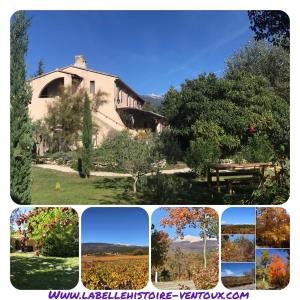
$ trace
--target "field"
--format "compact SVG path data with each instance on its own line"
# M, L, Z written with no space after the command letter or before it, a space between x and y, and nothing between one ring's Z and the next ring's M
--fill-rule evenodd
M84 255L82 258L82 281L85 287L92 290L109 290L113 289L132 290L142 289L148 284L148 255L142 255L138 256L132 255L116 255L106 256Z
M255 234L255 225L244 224L234 225L230 225L222 224L221 229L221 233L224 234Z
M255 282L255 278L247 275L248 276L225 276L221 278L222 280L223 285L228 288L236 288L246 286L252 286Z

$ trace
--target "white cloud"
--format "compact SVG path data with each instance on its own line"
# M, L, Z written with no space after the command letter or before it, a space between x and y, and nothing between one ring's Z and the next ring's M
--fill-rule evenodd
M224 269L223 271L222 269L222 276L233 276L235 273L228 269Z

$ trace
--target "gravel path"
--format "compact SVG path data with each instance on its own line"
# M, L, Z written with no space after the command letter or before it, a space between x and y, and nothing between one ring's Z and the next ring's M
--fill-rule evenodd
M46 169L49 169L62 172L69 173L79 173L73 169L69 167L60 165L42 164L36 164L35 166ZM90 176L103 177L131 177L131 175L130 174L122 173L111 172L99 171L92 171ZM187 167L185 168L178 169L162 170L161 173L164 174L186 173L187 173L191 171L191 169ZM148 176L152 175L151 173L147 173L149 174L145 174Z
M162 282L154 283L153 281L154 286L158 288L158 289L167 290L179 290L180 288L179 284L189 287L192 290L196 290L196 288L193 282L194 281L183 280L181 281L172 281Z
M249 284L247 285L239 286L230 288L230 289L239 290L254 290L256 289L256 285L254 284Z

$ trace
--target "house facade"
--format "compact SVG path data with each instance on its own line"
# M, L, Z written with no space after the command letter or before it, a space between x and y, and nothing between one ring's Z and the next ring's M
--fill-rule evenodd
M30 117L34 121L41 120L47 116L48 105L55 101L59 101L59 90L61 86L71 86L74 91L84 88L91 97L99 90L105 93L105 103L100 106L96 112L92 112L95 124L100 128L94 135L93 139L95 147L100 145L104 138L112 131L121 131L126 129L134 133L141 129L156 132L161 132L166 123L166 119L160 115L143 109L145 101L130 87L117 76L93 70L88 68L84 57L80 55L75 57L75 61L73 65L54 70L31 79L30 83L32 88L32 99L29 108Z

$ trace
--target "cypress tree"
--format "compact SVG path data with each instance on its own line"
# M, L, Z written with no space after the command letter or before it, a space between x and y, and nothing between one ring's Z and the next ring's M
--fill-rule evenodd
M89 177L91 168L92 166L92 118L90 106L90 101L88 96L86 92L84 96L83 113L83 138L82 136L83 145L82 160L81 173L82 177Z
M43 74L44 74L44 63L42 59L41 58L38 62L38 65L36 73L35 72L34 77L39 76Z
M28 47L28 39L27 30L30 25L30 21L26 16L24 11L17 11L12 18L10 38L10 101L11 105L10 112L10 127L11 131L10 142L10 152L11 181L10 185L11 189L11 196L14 201L19 204L30 204L31 200L31 174L32 152L33 141L31 124L28 112L28 105L31 99L31 89L29 85L26 81L26 72L25 57Z

